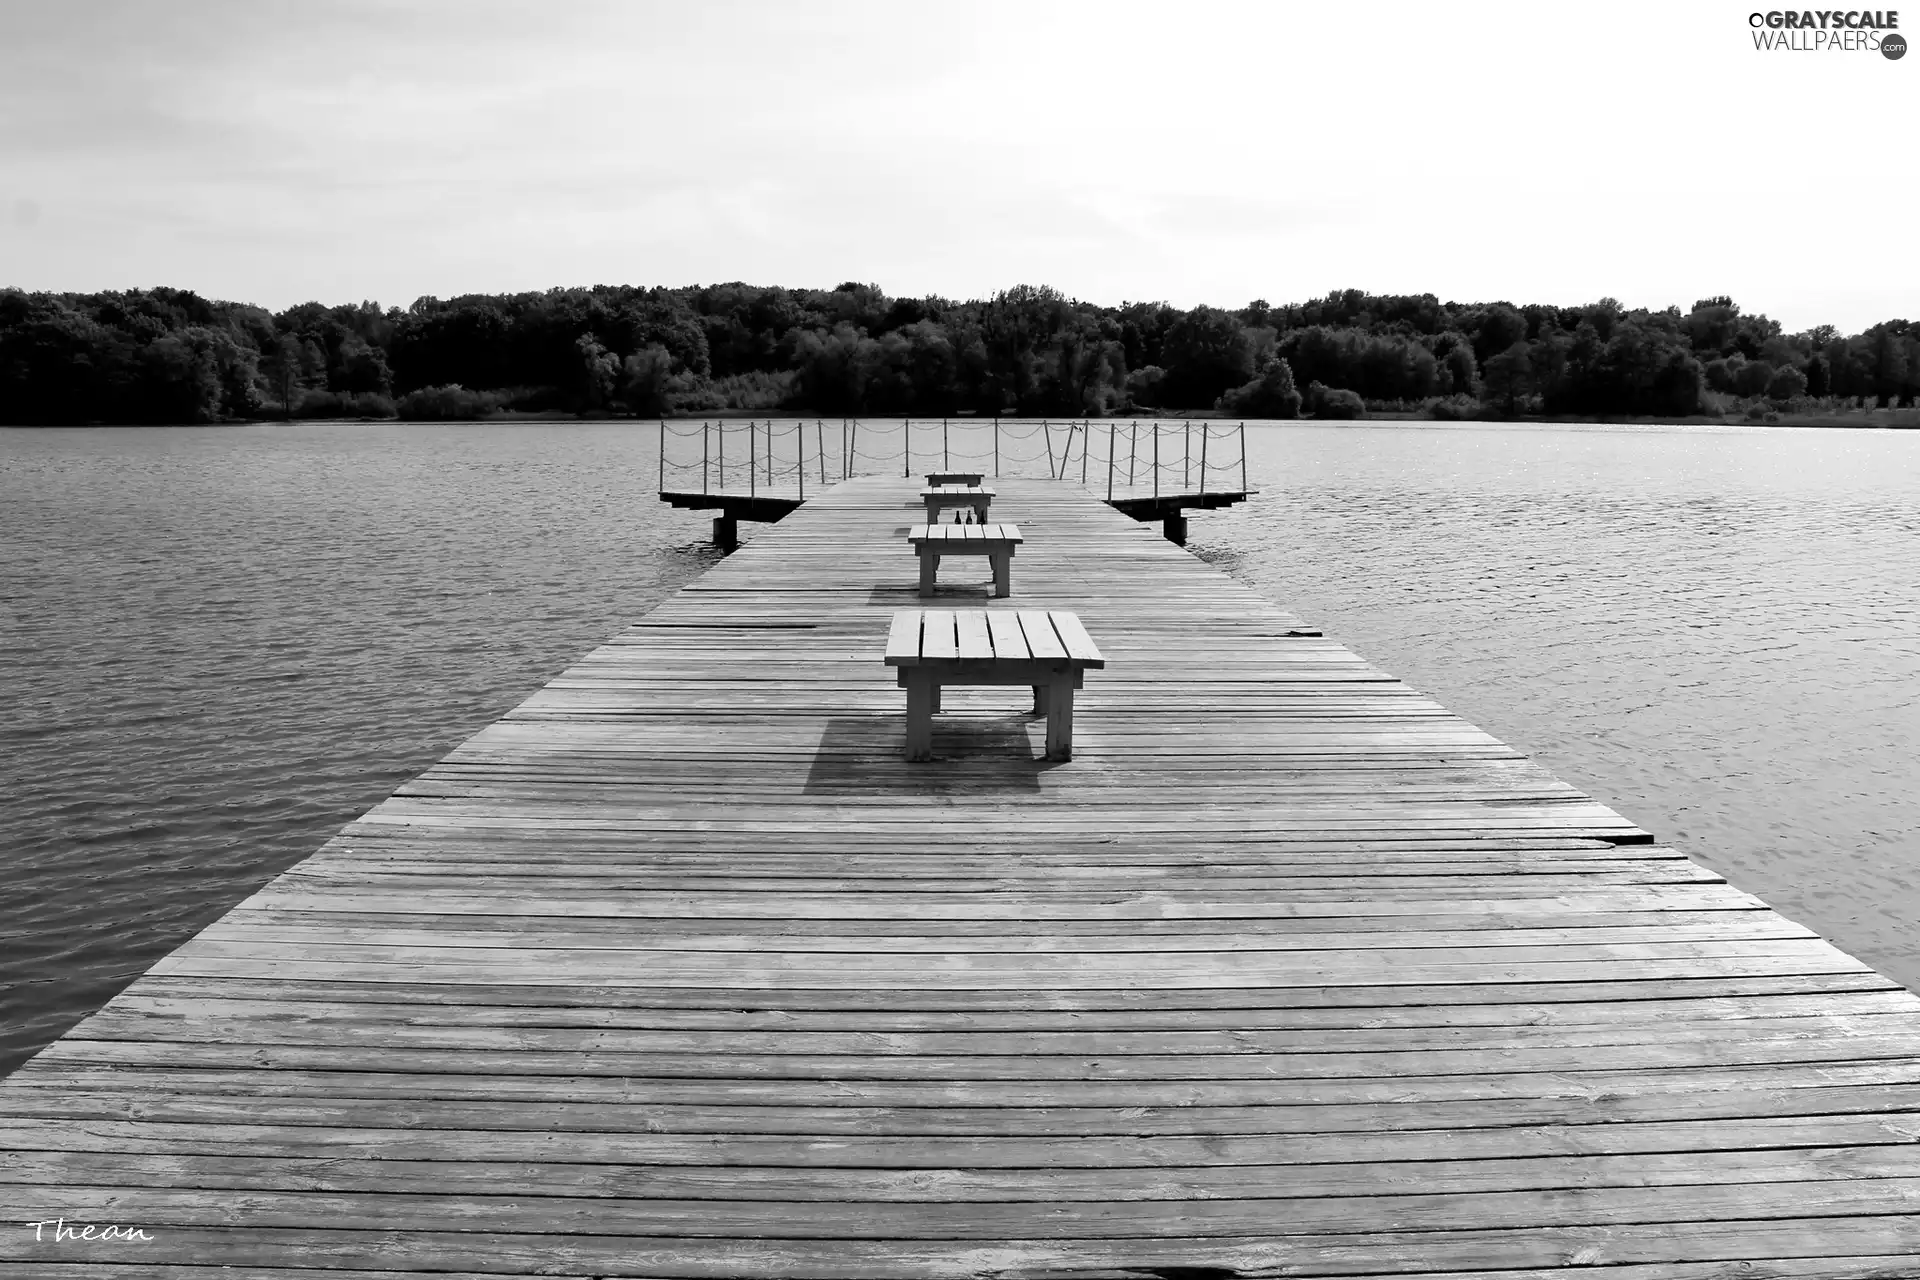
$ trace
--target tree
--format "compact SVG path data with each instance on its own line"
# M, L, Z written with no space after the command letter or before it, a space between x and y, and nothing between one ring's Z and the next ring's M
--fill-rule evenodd
M1776 401L1789 401L1806 395L1810 381L1804 373L1791 365L1785 365L1774 371L1766 387L1766 397Z
M1258 377L1222 395L1217 407L1231 414L1264 419L1294 419L1299 417L1303 398L1296 386L1291 368L1284 359L1276 358L1269 362Z
M115 343L115 331L56 298L10 290L0 294L0 421L23 423L83 422L96 418L123 418L117 410L127 397L112 394L116 347L130 353L134 344L129 338Z
M1723 388L1737 395L1748 398L1764 395L1773 376L1773 367L1760 360L1748 360L1736 353L1725 361L1727 387Z
M1867 331L1867 362L1870 372L1872 393L1882 405L1896 402L1903 392L1907 373L1907 347L1895 325L1879 325Z
M1808 395L1818 398L1826 396L1829 392L1829 367L1824 355L1815 355L1808 363L1805 371Z
M337 371L329 377L330 389L355 395L372 394L386 395L391 389L392 377L384 354L361 338L350 334L344 338L339 348Z
M1162 348L1162 364L1166 371L1165 404L1177 408L1202 408L1211 406L1227 390L1245 383L1253 374L1252 349L1244 327L1234 314L1202 305L1175 321L1167 332Z
M621 372L621 361L590 332L579 337L574 344L579 357L573 390L575 412L584 413L605 408L610 399Z
M1503 303L1495 303L1480 314L1478 326L1470 330L1476 358L1484 367L1495 354L1511 349L1512 345L1525 341L1527 334L1527 321L1524 315Z
M1603 297L1596 302L1581 308L1581 322L1592 326L1600 341L1604 343L1612 340L1614 328L1626 311L1619 301L1611 297Z
M668 412L672 359L665 347L651 343L625 358L621 366L621 398L630 412L642 417L659 417Z
M1454 344L1446 353L1443 364L1448 393L1456 395L1477 395L1478 364L1471 346L1463 341Z
M1719 296L1696 301L1687 319L1687 326L1690 344L1695 352L1717 354L1734 349L1735 336L1740 327L1740 310L1730 297Z
M147 421L166 422L208 423L218 420L223 388L211 348L194 342L187 332L168 334L148 344L142 352L143 376L142 417Z
M1490 402L1503 403L1505 412L1510 416L1518 414L1520 402L1533 388L1532 365L1527 346L1523 341L1516 341L1504 350L1488 359L1483 366L1483 376Z
M1132 370L1128 375L1126 382L1127 398L1134 405L1145 408L1159 407L1164 403L1162 395L1166 376L1165 370L1155 364Z
M1315 381L1338 386L1346 386L1355 372L1354 348L1360 335L1355 330L1333 328L1319 323L1290 330L1279 347L1279 355L1287 361L1297 379L1310 383Z
M1124 348L1127 367L1132 371L1152 366L1163 366L1162 350L1167 332L1182 314L1164 302L1148 303L1125 303L1119 308L1120 338Z
M1312 416L1319 419L1348 420L1364 419L1366 415L1364 400L1352 390L1343 388L1330 388L1319 382L1310 382L1305 397L1305 403Z
M845 323L829 331L818 329L799 334L795 346L798 384L802 403L822 413L845 414L861 412L865 407L865 392L870 373L879 364L877 343Z
M277 393L283 408L283 416L291 418L295 407L293 396L302 383L302 346L292 334L280 334L263 355L260 366L262 374L273 391Z
M891 331L878 338L862 399L871 410L887 413L948 414L960 405L959 357L943 325L923 319Z
M1060 346L1077 346L1081 340L1076 335L1083 322L1079 304L1050 288L1021 285L1003 292L979 309L979 327L987 361L982 408L1014 407L1022 412L1080 412L1077 404L1063 402L1063 383L1058 370Z
M1119 341L1104 338L1096 325L1084 324L1060 330L1042 355L1033 408L1045 413L1100 415L1107 413L1124 395L1126 372L1124 350Z
M1550 403L1564 402L1574 375L1574 337L1561 329L1545 329L1538 340L1528 346L1528 359L1534 388L1540 396L1542 410Z
M818 411L1104 413L1127 403L1189 408L1287 404L1274 359L1284 359L1294 385L1350 392L1367 401L1482 395L1516 413L1534 402L1554 414L1678 414L1695 412L1702 386L1751 398L1793 391L1789 368L1805 376L1805 394L1909 403L1920 393L1920 323L1889 319L1850 339L1828 325L1793 334L1723 297L1701 298L1690 309L1628 310L1609 297L1579 308L1537 303L1443 304L1432 295L1377 295L1353 288L1278 307L1258 298L1239 311L1178 310L1160 301L1096 307L1043 287L1019 286L984 301L888 298L878 286L848 282L828 292L733 284L685 288L602 286L419 300L406 310L306 302L278 314L170 288L59 295L0 288L0 418L11 422L198 421L249 415L265 399L289 411L339 412L359 396L437 389L408 401L411 413L477 413L499 403L598 410L623 399L646 412L706 405L808 405Z

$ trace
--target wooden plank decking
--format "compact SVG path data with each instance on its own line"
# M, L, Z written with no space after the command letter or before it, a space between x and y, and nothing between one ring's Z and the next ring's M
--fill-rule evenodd
M1416 1276L1617 1279L1920 1276L1920 1000L1098 500L1069 486L1002 480L995 510L1027 533L1013 598L942 591L965 607L1075 610L1109 660L1079 694L1073 762L1046 765L1027 689L950 689L930 765L902 762L903 695L880 660L891 610L919 603L905 528L921 520L917 480L855 480L819 496L473 739L191 942L0 1086L0 1273L10 1278L472 1275L870 1277ZM54 1220L142 1229L146 1241L54 1240Z

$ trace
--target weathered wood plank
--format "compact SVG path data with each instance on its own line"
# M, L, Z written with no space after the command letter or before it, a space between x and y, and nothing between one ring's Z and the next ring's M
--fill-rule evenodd
M914 481L861 479L817 496L343 830L0 1085L0 1224L62 1218L143 1226L152 1238L79 1242L0 1225L0 1271L25 1277L402 1274L1044 1278L1162 1275L1426 1276L1427 1280L1705 1280L1920 1275L1920 1000L1312 628L1071 486L1008 480L994 500L1020 527L935 523L916 534L973 550L997 536L1022 539L1020 606L964 586L970 608L910 614L918 574L898 539L926 518ZM935 762L900 761L903 697L887 667L970 655L1109 664L1074 705L1074 760L1039 760L1025 689L953 687L934 730Z

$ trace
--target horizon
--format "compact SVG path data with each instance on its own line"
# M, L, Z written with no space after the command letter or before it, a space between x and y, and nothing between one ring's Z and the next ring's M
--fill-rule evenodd
M590 1L538 12L503 3L301 6L209 0L164 9L108 0L0 15L0 285L68 294L165 286L261 307L544 291L581 278L677 289L696 279L828 289L840 281L878 282L893 296L980 299L1025 280L1101 306L1157 300L1182 308L1310 301L1336 289L1571 307L1609 297L1653 311L1723 295L1797 333L1828 323L1849 334L1920 310L1897 237L1920 187L1887 138L1910 109L1920 57L1756 50L1744 6L1613 5L1600 14L1515 5L1321 7L1210 3L1169 24L1143 4L902 12L869 2L816 10L744 0L696 7Z

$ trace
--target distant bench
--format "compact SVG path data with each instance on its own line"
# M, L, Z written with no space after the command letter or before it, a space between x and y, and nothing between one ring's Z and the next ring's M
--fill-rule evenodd
M940 471L925 474L927 486L937 486L950 484L979 485L984 482L984 473L970 472Z
M931 760L932 715L940 709L940 692L943 685L1030 685L1034 696L1034 712L1047 714L1046 759L1063 761L1071 759L1073 694L1082 685L1084 669L1105 667L1104 659L1074 613L1064 611L915 609L894 612L885 653L885 665L897 668L897 683L907 691L905 758L910 761Z
M989 506L996 493L993 489L975 484L933 484L923 489L920 495L925 505L928 524L937 523L940 515L945 508L972 508L977 522L985 523Z
M906 535L920 559L919 595L933 596L938 568L942 557L954 555L984 555L989 558L994 582L993 596L1006 598L1010 593L1010 564L1016 548L1024 539L1014 524L945 524L931 523L912 527Z

